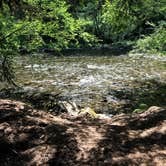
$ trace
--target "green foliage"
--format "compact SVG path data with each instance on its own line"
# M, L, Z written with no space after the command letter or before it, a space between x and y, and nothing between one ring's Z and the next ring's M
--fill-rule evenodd
M68 12L69 5L67 5L65 1L53 0L54 1L42 0L38 0L34 1L30 0L27 0L27 2L31 7L36 9L38 13L35 13L35 15L27 14L25 18L20 20L19 21L16 17L11 19L9 15L10 25L8 20L4 20L8 26L12 26L16 28L19 28L19 26L26 26L21 34L15 34L15 41L19 47L24 47L29 50L38 49L36 48L46 47L50 48L59 49L67 47L70 45L74 45L77 47L80 45L79 40L83 40L84 41L88 44L95 43L93 42L97 41L93 34L89 34L84 28L89 22L84 19L78 18L80 19L76 19L72 17L71 13ZM5 14L5 19L7 19L6 15Z
M26 0L26 8L24 3L22 7L24 18L11 13L11 9L13 12L15 8L10 6L15 4L15 2L9 4L9 9L6 3L3 4L3 9L0 14L0 43L1 41L0 49L1 73L1 78L5 78L6 76L5 72L3 72L3 66L7 69L5 70L11 72L7 74L13 79L12 68L12 56L19 52L20 49L24 49L28 51L33 51L37 50L41 48L51 48L55 50L61 50L62 48L66 48L70 46L79 47L84 41L84 45L91 45L97 41L94 35L87 33L84 27L88 22L82 19L77 19L73 18L71 14L68 11L69 6L67 5L65 1L61 1L55 0L51 1L45 0L38 0L34 1L30 0ZM30 7L34 10L29 10L28 7ZM36 9L36 14L34 11ZM9 82L9 79L6 80Z
M165 19L166 12L165 8L166 4L163 0L159 1L151 0L139 0L141 1L133 0L128 0L124 1L120 0L113 1L111 4L110 1L106 0L105 4L103 5L101 18L102 22L102 28L104 33L107 38L110 37L115 42L126 39L136 39L140 37L140 35L144 34L148 34L152 32L153 27L146 23L149 23L147 22L158 23L159 20L160 21Z
M147 109L148 108L147 104L141 103L139 106L140 109Z
M139 107L132 112L135 113L140 113L146 111L148 109L148 105L143 103L142 103L138 106Z
M98 41L102 41L104 43L122 42L128 40L134 40L139 38L143 34L145 35L153 32L154 27L147 23L149 22L158 26L158 22L165 19L166 12L165 1L161 0L157 1L153 0L115 0L116 1L102 0L98 1L94 0L87 1L81 0L80 1L66 0L61 1L57 0L50 1L46 0L29 0L23 1L19 0L19 5L16 0L12 0L9 4L3 1L3 9L0 20L10 27L14 27L16 29L22 26L25 26L24 30L19 33L15 33L11 40L14 40L14 44L19 48L24 48L27 50L34 50L45 47L59 50L62 48L72 47L91 46L96 45ZM8 10L12 10L15 14L11 14ZM4 34L3 30L0 31Z
M159 26L155 26L155 32L148 36L144 36L143 38L138 40L136 46L136 51L146 52L153 53L159 53L164 55L165 53L166 55L166 22L161 22Z
M135 113L139 113L143 112L143 110L138 108L139 109L136 109L132 112Z
M129 15L131 14L126 12L121 8L117 8L119 1L113 1L113 3L109 3L111 2L107 0L105 4L103 5L101 18L102 20L102 26L101 26L104 32L105 38L112 38L112 41L116 41L123 40L126 34L127 34L132 31L135 27L136 17L132 15Z

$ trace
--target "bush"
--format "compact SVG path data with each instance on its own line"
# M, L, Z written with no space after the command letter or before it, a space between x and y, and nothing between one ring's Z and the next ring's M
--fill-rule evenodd
M166 56L166 22L161 22L159 26L155 27L155 29L154 33L153 33L149 36L145 36L141 39L138 40L136 44L135 50L141 52L158 53L163 55L165 54Z

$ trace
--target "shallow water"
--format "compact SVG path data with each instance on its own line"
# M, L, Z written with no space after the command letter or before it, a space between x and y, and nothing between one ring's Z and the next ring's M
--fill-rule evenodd
M16 73L19 79L17 80L19 84L23 85L25 88L29 88L33 87L47 90L51 92L60 91L61 95L74 101L82 107L88 106L93 108L98 111L110 112L117 111L122 111L129 108L135 108L138 103L143 101L139 99L140 96L136 93L146 93L157 88L162 84L162 89L164 84L165 89L166 75L166 57L150 56L138 55L134 55L108 56L71 56L65 57L43 56L35 56L17 57L16 60L17 63L16 68ZM163 101L157 101L156 105L159 104L163 105L164 100L160 99ZM152 105L155 100L151 103L146 99L144 103ZM161 90L160 94L165 98L165 91ZM133 104L132 100L138 101ZM130 96L134 94L136 98Z

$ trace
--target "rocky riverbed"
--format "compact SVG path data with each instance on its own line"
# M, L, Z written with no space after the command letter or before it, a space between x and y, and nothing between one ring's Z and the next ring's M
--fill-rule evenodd
M16 64L15 69L17 77L17 83L22 86L26 91L36 89L50 93L58 93L65 99L77 103L78 106L82 108L88 107L93 108L96 112L112 114L125 113L130 113L139 107L140 104L145 104L149 107L153 105L165 106L166 100L166 58L154 55L140 55L136 54L132 55L123 55L119 56L103 55L99 56L93 55L82 56L81 54L76 56L60 57L51 56L40 54L42 55L30 55L16 58Z

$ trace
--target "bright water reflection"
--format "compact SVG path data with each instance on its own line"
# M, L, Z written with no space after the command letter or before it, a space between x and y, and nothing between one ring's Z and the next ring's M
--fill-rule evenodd
M73 100L77 103L82 106L87 106L94 107L98 110L111 111L116 107L120 109L120 103L124 104L128 104L128 99L124 100L120 100L111 93L113 91L118 91L122 89L130 89L131 91L135 88L142 88L142 82L146 83L150 80L155 80L158 82L164 83L166 80L166 57L146 56L141 55L125 56L120 56L81 56L59 57L47 56L41 58L37 57L22 57L17 58L18 65L16 70L19 78L18 82L22 84L27 87L38 87L46 89L49 91L61 91L62 95L67 97Z

